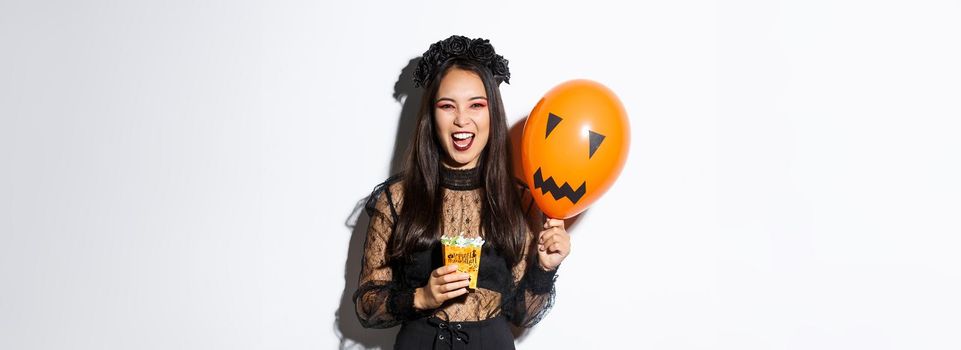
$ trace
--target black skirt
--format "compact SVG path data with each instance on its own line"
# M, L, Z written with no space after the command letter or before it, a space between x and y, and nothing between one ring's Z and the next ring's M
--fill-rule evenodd
M447 322L435 316L430 316L407 322L403 324L396 338L395 350L419 349L455 349L459 350L502 349L515 349L513 335L509 324L506 318L501 316L480 321L458 322Z

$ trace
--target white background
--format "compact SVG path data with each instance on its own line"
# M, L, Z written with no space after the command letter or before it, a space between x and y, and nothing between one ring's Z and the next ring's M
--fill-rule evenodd
M361 330L351 307L367 216L356 213L357 205L391 170L409 135L411 62L433 42L454 34L488 38L510 62L512 80L502 88L510 122L519 122L549 88L568 79L591 78L617 91L630 115L633 139L630 156L618 184L572 227L573 252L560 271L557 305L549 316L518 341L518 348L767 349L961 349L961 214L961 122L961 5L956 1L837 1L465 2L175 1L1 1L0 12L0 349L315 349L390 346L395 330Z

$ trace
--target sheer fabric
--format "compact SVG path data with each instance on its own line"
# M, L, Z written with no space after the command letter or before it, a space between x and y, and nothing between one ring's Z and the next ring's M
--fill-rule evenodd
M539 322L552 306L555 295L554 285L555 271L543 271L537 263L535 234L541 226L541 216L525 187L518 184L529 225L524 228L528 247L517 266L509 266L492 245L486 242L483 248L477 288L466 294L448 301L435 310L418 310L413 307L414 290L426 285L431 271L443 265L440 243L436 242L432 247L414 254L410 262L391 264L386 261L388 242L394 230L394 224L402 207L403 189L398 176L394 176L376 187L367 202L367 210L370 218L358 291L353 295L357 314L363 326L373 328L385 328L425 316L436 315L453 322L485 320L503 315L516 326L529 327ZM449 170L442 172L443 200L442 234L469 237L484 236L481 230L481 204L483 195L479 173L477 168L468 170Z

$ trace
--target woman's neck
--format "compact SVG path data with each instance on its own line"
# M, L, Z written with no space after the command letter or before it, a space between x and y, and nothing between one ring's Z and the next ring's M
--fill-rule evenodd
M450 168L445 165L441 165L440 171L441 185L446 188L454 190L471 190L479 188L482 186L482 176L481 167L477 166L472 168L458 169L454 169Z

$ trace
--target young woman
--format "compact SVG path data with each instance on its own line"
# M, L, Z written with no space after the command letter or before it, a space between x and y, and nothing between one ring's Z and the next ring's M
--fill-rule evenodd
M357 315L365 327L380 328L402 325L395 344L395 349L514 349L514 341L510 326L531 327L547 313L553 302L555 272L570 250L570 239L562 220L543 219L526 190L513 176L507 123L498 84L509 81L508 61L495 53L488 40L453 36L434 44L424 53L415 73L414 84L425 89L412 144L408 148L405 170L376 187L367 202L367 211L371 218L366 241L359 288L354 297ZM445 266L439 241L442 235L484 238L476 289L468 289L469 274L458 272L455 265Z

